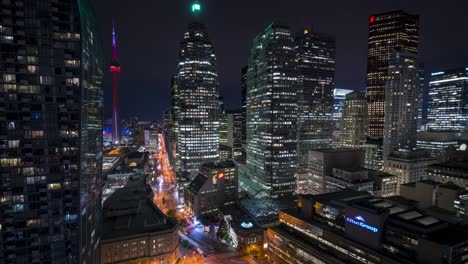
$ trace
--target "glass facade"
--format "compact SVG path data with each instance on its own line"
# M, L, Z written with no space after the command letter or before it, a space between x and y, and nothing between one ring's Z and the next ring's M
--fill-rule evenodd
M216 59L213 47L208 37L205 25L198 22L193 22L189 26L180 45L180 50L178 64L178 69L173 81L175 118L178 120L175 123L177 127L177 172L179 178L186 174L189 178L196 176L200 167L204 162L217 161L219 157L219 142L220 138L219 127L220 110L218 76L216 68Z
M103 74L101 50L95 15L89 0L67 1L37 0L33 1L1 1L0 8L3 12L0 24L0 145L0 203L0 243L0 259L7 263L99 263L99 254L101 211L101 164L103 102L101 85Z
M374 137L383 137L384 131L385 96L389 70L389 60L390 54L394 51L408 52L417 53L419 39L418 32L419 16L408 14L402 11L395 11L387 13L375 15L370 17L369 24L368 51L367 82L367 94L369 118L369 136Z
M298 115L298 156L299 162L298 173L302 173L307 168L307 154L309 150L324 148L330 147L332 142L333 124L333 105L335 65L335 38L331 36L306 30L299 34L295 38L296 60L296 65L299 88L298 93L298 100L299 104Z
M468 67L464 68L431 73L429 85L429 92L428 129L431 131L446 131L461 132L468 131Z
M244 186L249 192L258 197L268 196L273 198L293 195L295 190L295 177L297 162L297 133L298 91L297 77L295 69L295 53L293 36L289 27L277 24L271 24L255 38L248 62L248 70L246 78L247 90L247 155Z
M363 147L366 141L367 130L368 126L368 120L367 103L366 98L364 93L358 92L353 92L346 95L346 99L344 104L343 109L341 120L341 146L343 147L358 148Z

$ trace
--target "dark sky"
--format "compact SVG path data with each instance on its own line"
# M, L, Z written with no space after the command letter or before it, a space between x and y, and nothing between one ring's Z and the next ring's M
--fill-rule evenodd
M368 19L371 14L380 13L400 9L420 15L420 62L425 63L427 72L453 67L468 66L468 1L463 0L292 0L202 0L202 20L207 26L217 56L221 90L227 108L240 108L240 68L246 64L253 38L273 20L286 23L296 30L312 26L315 30L335 35L337 40L336 69L336 87L359 90L365 90ZM106 64L110 62L111 52L111 32L112 18L115 17L118 33L118 55L122 70L119 81L119 91L121 115L125 117L131 114L137 114L143 120L151 120L160 119L162 112L170 107L170 79L176 68L179 44L191 18L189 10L191 0L96 0L96 6L102 37ZM111 89L110 74L106 71L104 80L106 117L111 116Z

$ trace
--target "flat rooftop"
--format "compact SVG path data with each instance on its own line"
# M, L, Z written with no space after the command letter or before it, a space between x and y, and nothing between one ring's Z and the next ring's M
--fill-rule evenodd
M103 212L102 237L103 241L125 239L136 236L145 235L149 233L169 233L174 231L178 224L173 220L165 216L157 206L155 206L152 200L152 192L146 183L146 176L142 175L132 175L126 186L114 192L104 203Z

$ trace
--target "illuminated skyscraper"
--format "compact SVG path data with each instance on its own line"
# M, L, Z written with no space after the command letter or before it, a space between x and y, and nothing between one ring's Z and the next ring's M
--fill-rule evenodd
M428 128L432 131L446 131L459 132L468 131L468 67L464 68L454 69L445 71L435 72L431 74L431 78L429 84L429 102L428 119L429 123Z
M418 69L415 54L403 52L391 52L389 60L389 70L386 90L385 111L385 118L383 150L383 158L385 159L389 154L402 148L408 149L412 149L416 147L417 120L418 116L418 94L419 90Z
M341 146L348 148L358 148L363 147L366 141L367 132L368 126L368 120L367 103L366 98L364 93L355 91L346 95L346 99L343 108L342 116L341 121Z
M90 0L57 1L53 0L29 1L1 1L0 50L0 134L0 263L100 263L102 166L101 152L102 142L103 93L102 89L103 65L97 22Z
M293 36L289 27L276 23L272 23L255 38L248 62L248 69L246 78L247 88L247 157L245 171L241 181L241 187L257 197L270 197L274 198L292 195L295 191L295 177L297 162L297 114L298 108L297 95L297 77L295 67L295 53Z
M117 59L117 46L116 37L115 26L113 23L112 36L112 62L108 70L112 73L113 95L113 105L112 128L112 143L117 144L121 142L120 119L118 105L117 81L117 73L121 73L121 69Z
M330 147L332 140L332 135L334 127L333 120L333 101L335 66L335 38L325 34L313 32L307 29L295 36L296 62L296 67L299 87L298 94L299 109L298 110L298 143L299 173L306 168L308 151L311 150Z
M336 88L334 89L333 102L333 119L334 127L332 137L332 147L336 147L340 146L341 142L341 120L343 108L345 101L346 95L354 91L352 90Z
M419 22L419 16L410 14L401 11L394 11L392 12L370 16L369 23L368 50L367 81L367 94L369 118L369 136L374 137L383 137L384 132L385 94L388 77L389 62L390 54L395 51L418 53L418 46L419 38L418 34Z
M405 52L418 53L418 47L419 37L418 33L419 23L419 16L410 14L399 10L371 16L369 20L368 51L367 80L367 94L369 127L368 130L368 138L365 145L366 153L366 164L367 168L378 170L382 169L383 161L383 143L385 112L385 98L389 69L389 62L390 54L395 51Z
M216 67L216 58L204 24L200 23L198 18L201 11L200 3L194 2L191 9L195 19L189 26L180 44L180 48L177 73L174 77L174 106L177 111L176 117L177 121L177 154L178 178L188 177L194 177L198 172L201 165L206 162L214 162L219 159L219 111L220 113L218 78Z

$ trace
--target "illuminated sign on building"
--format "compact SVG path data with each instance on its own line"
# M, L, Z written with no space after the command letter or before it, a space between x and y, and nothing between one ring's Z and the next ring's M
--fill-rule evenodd
M251 222L247 222L246 224L246 222L242 222L241 225L241 227L248 229L253 227L253 224Z
M353 218L350 217L346 217L346 221L352 224L359 226L364 229L366 229L372 232L376 233L380 230L379 229L366 223L365 219L362 216L358 215Z
M218 178L220 179L224 179L224 172L223 174L222 172L218 174Z

